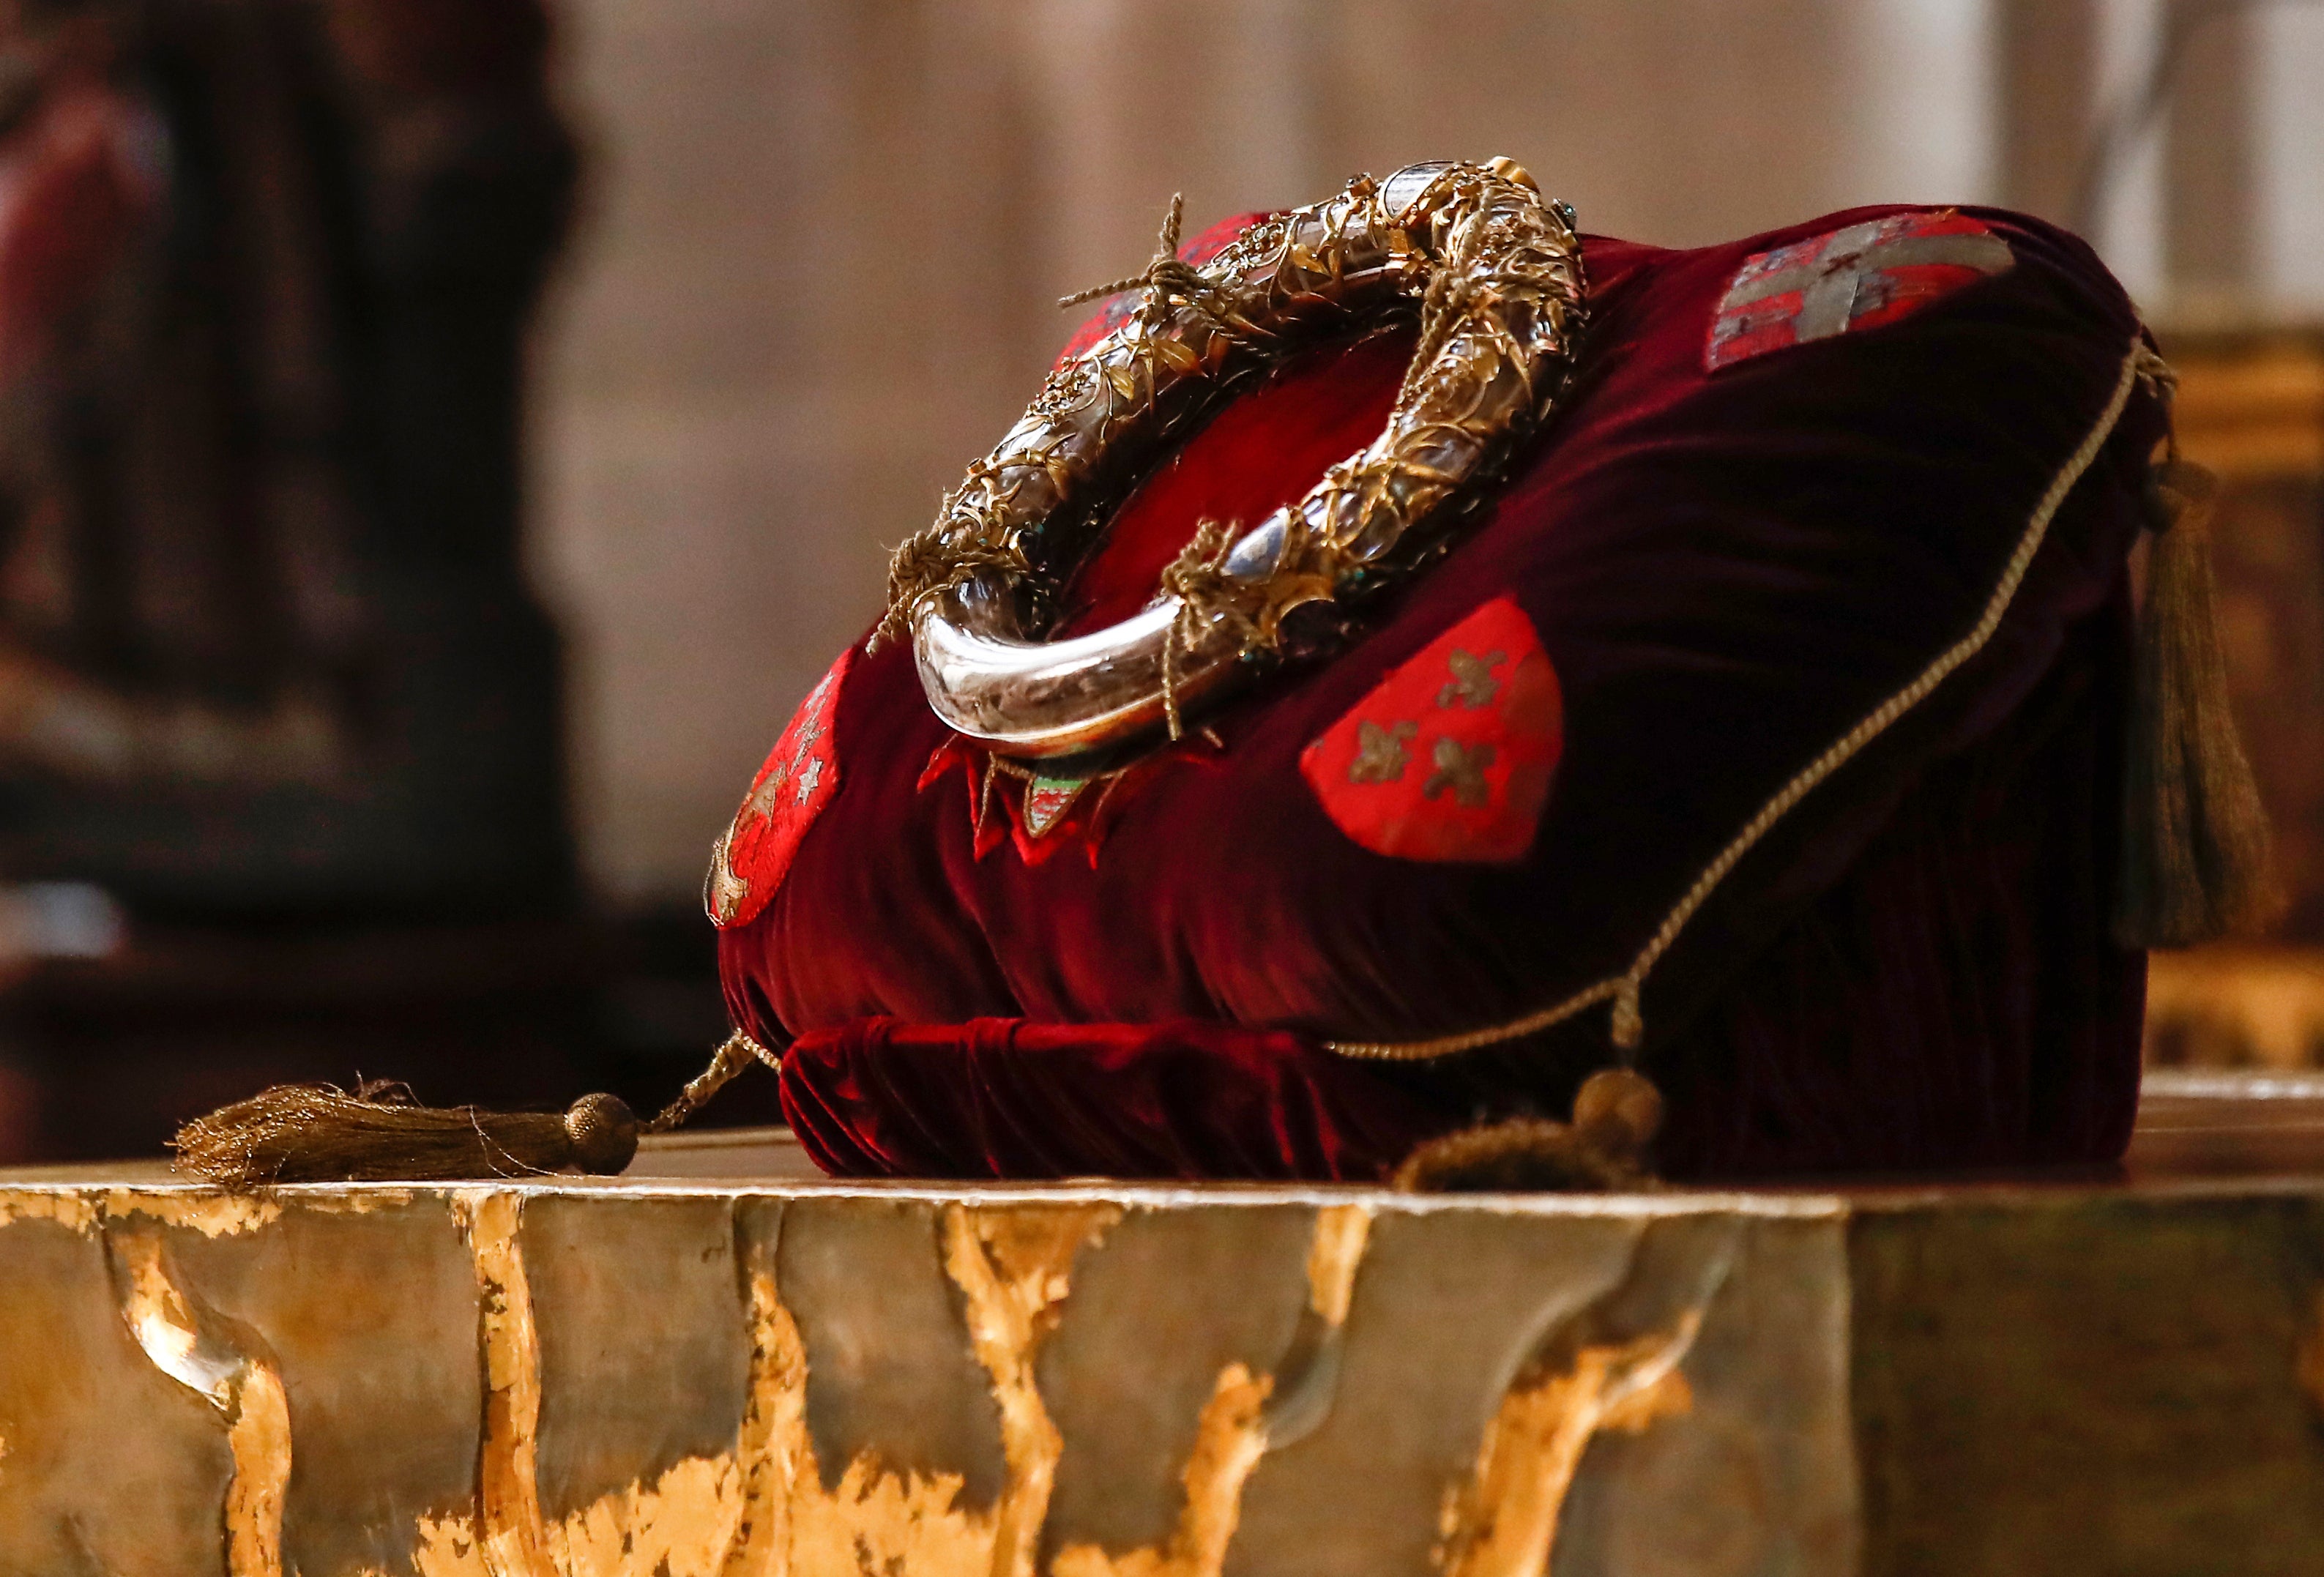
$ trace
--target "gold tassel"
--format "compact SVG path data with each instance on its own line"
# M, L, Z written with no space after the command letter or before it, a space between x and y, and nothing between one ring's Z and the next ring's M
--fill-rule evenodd
M536 1176L575 1167L595 1175L616 1175L626 1167L637 1148L639 1125L626 1104L612 1094L587 1094L563 1113L492 1113L472 1107L433 1109L417 1105L399 1085L365 1085L354 1094L327 1084L277 1085L184 1125L172 1140L177 1169L228 1187L324 1181L447 1181Z
M1640 1190L1655 1185L1646 1155L1663 1120L1663 1098L1654 1084L1628 1068L1609 1068L1591 1074L1578 1091L1570 1124L1525 1117L1480 1125L1428 1141L1416 1148L1394 1172L1391 1185L1407 1192L1443 1193Z
M472 1106L435 1110L417 1105L404 1085L384 1082L366 1084L353 1093L322 1084L277 1085L184 1125L171 1140L177 1170L232 1188L298 1182L475 1180L541 1175L573 1168L604 1176L622 1172L635 1156L640 1135L676 1130L753 1062L779 1069L780 1056L738 1029L718 1048L708 1066L659 1115L642 1126L622 1100L606 1093L585 1096L564 1113L490 1112Z
M2149 484L2150 552L2139 632L2126 776L2121 887L2113 927L2116 940L2132 948L2180 947L2258 929L2281 911L2284 900L2272 876L2269 825L2229 708L2226 667L2218 639L2209 523L2218 493L2215 476L2178 456L2174 442Z

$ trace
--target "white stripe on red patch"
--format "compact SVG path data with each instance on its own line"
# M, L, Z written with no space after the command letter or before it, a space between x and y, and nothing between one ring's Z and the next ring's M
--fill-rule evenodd
M1706 367L1711 371L1766 352L1895 321L1967 285L2006 271L2015 263L2009 246L1979 222L1951 210L1900 214L1852 226L1749 257L1729 283L1704 347Z

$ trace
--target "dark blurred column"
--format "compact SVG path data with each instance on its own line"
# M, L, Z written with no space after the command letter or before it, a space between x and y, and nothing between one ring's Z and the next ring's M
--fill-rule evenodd
M2219 302L2239 296L2249 287L2255 254L2255 138L2253 123L2255 21L2249 7L2209 0L2168 0L2167 14L2181 45L2168 110L2164 148L2164 255L2167 278L2176 297Z
M628 1087L609 1074L603 992L620 944L581 911L566 808L559 640L523 574L520 537L524 347L533 301L567 228L577 159L549 93L545 0L42 0L32 24L0 9L0 263L88 255L112 271L41 316L23 312L24 289L0 290L0 319L55 364L0 356L0 568L13 568L11 519L77 530L74 591L94 608L52 656L11 574L0 574L0 670L50 709L12 704L4 717L62 715L114 749L37 752L0 727L0 896L38 910L120 899L99 944L46 937L0 961L0 1157L152 1151L184 1119L272 1082L392 1074L437 1101L533 1105L612 1083L651 1104L684 1075L650 1066ZM49 127L72 109L119 126L127 175L109 184ZM89 191L139 194L122 237L88 222ZM7 120L9 74L25 55L53 61ZM64 405L43 426L6 420Z
M524 348L532 304L566 231L577 170L574 146L546 91L549 18L541 0L324 0L330 41L354 112L358 246L365 290L355 332L364 377L356 390L377 500L370 558L383 617L396 625L401 659L380 664L378 706L407 777L401 785L402 823L470 904L551 913L573 901L573 867L565 803L563 701L558 637L525 579L521 554Z
M2006 205L2063 224L2071 224L2095 117L2098 0L2000 0L1995 15L2001 119L2002 185Z

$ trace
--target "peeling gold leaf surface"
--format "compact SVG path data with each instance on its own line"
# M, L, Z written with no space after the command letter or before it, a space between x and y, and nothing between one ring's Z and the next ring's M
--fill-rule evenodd
M104 1210L107 1219L124 1219L142 1216L170 1226L190 1230L212 1239L257 1231L277 1221L282 1213L282 1204L275 1197L202 1191L166 1192L116 1189L106 1194Z
M107 1227L107 1255L120 1311L132 1337L158 1370L208 1401L225 1417L231 1469L221 1517L228 1577L281 1577L284 1499L292 1462L288 1397L281 1379L271 1363L226 1344L213 1321L206 1321L171 1276L163 1240L149 1222L125 1229Z
M1319 1210L1306 1265L1311 1306L1328 1326L1337 1328L1344 1323L1351 1299L1355 1275L1368 1244L1372 1213L1362 1205L1328 1205Z
M254 1361L237 1387L228 1443L234 1469L224 1508L230 1577L282 1577L284 1501L292 1462L288 1398L281 1380L270 1366Z
M82 1193L12 1190L0 1194L0 1227L24 1221L49 1221L76 1232L84 1234L93 1230L99 1216L96 1201Z
M1195 1443L1181 1477L1185 1497L1176 1526L1162 1548L1139 1547L1112 1557L1093 1545L1074 1545L1061 1550L1052 1566L1053 1577L1218 1577L1240 1518L1243 1487L1267 1449L1260 1414L1273 1385L1269 1377L1253 1377L1241 1363L1227 1365L1202 1416Z
M474 1499L418 1519L409 1564L426 1577L1043 1577L1041 1549L1063 1444L1036 1378L1040 1351L1066 1314L1076 1259L1121 1221L1122 1205L1102 1201L944 1204L931 1213L937 1262L959 1295L960 1336L984 1375L997 1414L1004 1479L989 1505L966 1504L961 1472L892 1469L874 1449L856 1453L828 1481L807 1417L808 1348L779 1286L771 1241L738 1238L737 1315L750 1333L743 1410L731 1450L688 1456L558 1518L545 1515L539 1477L545 1375L522 1231L526 1189L459 1189L450 1198L475 1274L475 1347L484 1383ZM292 1397L264 1352L251 1352L172 1277L165 1228L219 1236L262 1231L281 1218L283 1201L119 1193L106 1195L31 1194L45 1218L104 1236L121 1314L151 1362L217 1408L234 1467L217 1524L229 1577L282 1577L284 1505L293 1459ZM1472 1468L1443 1499L1438 1560L1445 1577L1539 1577L1548 1570L1565 1500L1591 1439L1690 1411L1693 1397L1679 1369L1702 1318L1699 1308L1646 1337L1558 1348L1510 1387L1480 1439ZM1242 1521L1245 1492L1278 1425L1294 1440L1333 1404L1342 1335L1372 1232L1370 1206L1318 1204L1305 1255L1306 1308L1273 1374L1234 1360L1218 1372L1177 1477L1182 1500L1169 1534L1152 1545L1117 1550L1070 1542L1046 1563L1047 1577L1221 1577ZM2301 1350L2298 1378L2313 1394L2324 1388L2324 1336Z
M1626 1343L1582 1347L1567 1367L1522 1381L1509 1389L1486 1429L1471 1479L1448 1490L1441 1521L1440 1564L1446 1577L1540 1577L1548 1571L1560 1516L1585 1449L1601 1430L1639 1433L1659 1418L1683 1414L1692 1407L1692 1391L1676 1366L1691 1346L1702 1316L1690 1310L1674 1330Z

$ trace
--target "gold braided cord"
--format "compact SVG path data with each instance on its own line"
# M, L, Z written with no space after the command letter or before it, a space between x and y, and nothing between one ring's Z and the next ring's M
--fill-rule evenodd
M1063 309L1135 290L1144 292L1139 310L1150 318L1158 318L1172 299L1196 302L1218 294L1218 287L1194 266L1184 262L1178 255L1184 193L1175 194L1157 236L1157 249L1146 270L1139 273L1059 298L1056 305Z
M2042 543L2055 513L2110 437L2151 355L2141 341L2134 341L2109 400L2083 440L2064 463L2036 505L1977 623L1916 678L1874 710L1776 792L1704 870L1624 973L1596 983L1548 1008L1515 1020L1479 1030L1412 1042L1327 1041L1328 1049L1351 1057L1381 1060L1425 1060L1489 1047L1539 1033L1603 1001L1613 1000L1612 1039L1625 1051L1636 1047L1644 1034L1639 996L1646 976L1718 885L1753 846L1808 793L1933 691L1941 682L1978 652L1996 632Z
M2180 381L2178 374L2163 356L2142 342L2137 352L2138 377L2153 394L2168 407L2174 401Z
M867 650L876 650L886 640L908 636L912 613L931 598L961 586L991 567L1016 576L1031 573L1015 528L1000 512L991 465L982 461L973 466L962 486L945 496L936 521L910 536L894 550L890 563L888 596L883 618L867 643ZM971 529L962 530L964 519L973 521Z
M1246 642L1257 638L1257 629L1225 573L1224 561L1240 533L1233 524L1207 519L1199 522L1194 535L1162 573L1159 584L1164 594L1179 597L1180 604L1162 668L1163 693L1167 735L1174 742L1183 737L1183 722L1177 701L1176 673L1178 660L1205 627L1216 620L1231 621L1242 627L1239 632Z
M1419 336L1395 406L1400 411L1409 408L1452 334L1495 291L1514 285L1521 288L1531 281L1499 270L1480 272L1475 266L1483 231L1481 213L1471 217L1454 230L1443 258L1431 274L1422 298ZM1522 357L1511 360L1522 365Z
M716 1050L710 1063L660 1113L641 1127L643 1133L667 1133L681 1126L755 1060L779 1073L781 1061L779 1054L765 1047L738 1028Z
M1176 742L1185 734L1177 692L1177 665L1212 628L1230 629L1241 650L1277 648L1283 614L1303 603L1330 598L1342 565L1334 560L1309 564L1305 574L1277 574L1254 588L1229 575L1224 563L1242 534L1238 524L1204 520L1193 538L1160 575L1160 595L1180 599L1162 667L1162 688L1167 738ZM1286 563L1298 564L1320 557L1309 553L1304 518L1294 514L1282 557Z

